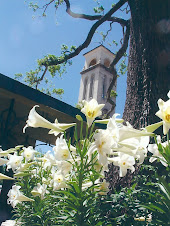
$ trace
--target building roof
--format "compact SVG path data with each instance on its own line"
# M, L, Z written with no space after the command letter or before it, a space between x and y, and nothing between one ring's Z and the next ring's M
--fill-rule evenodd
M79 113L81 114L79 110L76 108L57 99L43 93L26 85L19 82L4 75L0 73L0 91L5 90L10 93L18 96L22 96L22 97L34 102L35 102L38 104L42 104L54 109L58 111L60 111L72 117L74 117Z
M80 114L85 121L85 117L80 111L80 110L72 106L52 97L21 83L2 74L0 74L0 129L2 129L2 124L8 119L8 115L11 115L12 118L16 117L13 123L10 120L10 124L14 123L16 125L11 129L13 130L12 134L14 135L14 139L18 140L21 145L24 137L29 136L29 139L36 139L45 142L54 144L56 139L55 135L48 135L48 130L40 128L27 128L25 134L22 133L22 129L26 123L28 116L29 112L34 105L39 105L40 107L36 109L42 116L46 118L52 123L57 118L60 123L68 123L77 122L76 115ZM15 136L17 133L17 137Z

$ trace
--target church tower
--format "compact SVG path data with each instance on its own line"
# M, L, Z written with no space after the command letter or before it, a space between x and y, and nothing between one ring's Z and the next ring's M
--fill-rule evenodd
M88 102L91 98L96 99L99 104L105 104L104 108L102 109L103 113L104 114L105 114L111 109L111 105L108 103L106 103L106 94L109 86L112 79L113 75L109 70L110 63L113 61L115 55L109 50L102 45L101 45L84 54L85 60L85 64L83 69L81 73L81 78L79 94L79 103L83 100L87 100ZM116 83L115 85L112 89L116 91ZM116 102L116 98L113 97L113 101ZM113 111L110 116L113 115Z

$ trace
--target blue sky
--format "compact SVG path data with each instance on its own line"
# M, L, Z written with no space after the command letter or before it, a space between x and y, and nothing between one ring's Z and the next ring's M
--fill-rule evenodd
M24 73L32 69L34 70L36 66L36 60L41 58L47 54L53 54L60 55L60 48L63 43L69 46L74 45L78 46L84 41L90 28L94 22L71 18L65 11L65 5L61 6L56 12L53 7L52 7L47 10L47 17L45 18L40 17L41 13L40 11L35 14L28 6L28 0L25 4L25 0L0 0L0 26L1 30L0 43L0 73L13 78L15 73ZM99 45L101 40L99 33L95 35L90 46L81 52L80 55L74 58L72 66L67 68L67 73L62 76L62 78L56 77L55 84L57 88L64 88L65 94L61 100L73 106L75 106L78 100L80 80L81 76L80 73L84 65L84 59L83 54ZM122 114L124 106L126 90L126 75L119 77L117 91L118 94L116 106L116 112ZM93 7L96 3L92 0L71 0L72 8L75 12L93 14ZM120 38L122 38L122 31L119 25L115 24L113 27L108 40L106 41L111 42L113 39L119 42ZM105 0L101 0L106 9L110 9L111 4L116 1L111 0L107 0L107 4ZM98 32L105 31L109 28L109 23L102 25ZM119 50L114 46L110 47L106 43L102 43L113 52ZM115 16L123 16L123 14L119 11ZM46 2L44 1L40 0L36 2Z

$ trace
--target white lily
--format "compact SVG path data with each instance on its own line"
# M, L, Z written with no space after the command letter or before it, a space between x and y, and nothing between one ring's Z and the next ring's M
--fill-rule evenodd
M102 115L102 111L101 110L104 106L106 104L98 104L98 102L94 99L90 100L89 102L85 101L84 102L84 106L81 110L81 112L85 114L87 120L87 124L89 128L90 127L95 118L101 115Z
M115 166L119 166L120 168L119 176L122 177L124 177L127 173L127 169L130 169L132 173L135 171L135 167L133 166L135 163L135 158L132 156L127 154L121 153L120 152L118 157L110 158L108 158L108 159L111 163L112 161Z
M9 155L11 154L8 155L9 161L7 163L7 172L11 167L13 171L14 171L18 170L16 169L20 167L23 159L23 156L18 156L16 152L15 151L14 155Z
M153 133L150 132L146 132L148 131L144 129L143 130L139 130L135 129L128 123L127 125L129 126L122 126L119 130L119 141L122 141L129 138L139 137L146 136L153 136Z
M34 156L36 152L33 148L34 147L30 146L26 148L24 146L23 148L24 152L23 153L23 157L25 157L26 161L33 160L34 158Z
M168 165L168 164L165 159L161 154L158 149L158 148L157 144L149 144L148 149L148 151L152 153L153 154L151 158L149 160L151 163L159 159L163 166L164 165L166 168ZM157 142L160 143L162 144L161 145L165 147L165 146L169 144L167 142L161 143L161 137L159 135L157 138Z
M102 153L108 154L111 154L111 148L113 145L113 140L111 134L109 130L99 130L98 133L94 134L95 144L97 149L100 155Z
M21 163L21 165L16 169L16 173L15 176L17 174L18 176L18 173L25 172L23 171L27 170L31 165L36 164L38 163L34 161L35 162L31 161L33 162L25 163Z
M159 111L156 112L156 116L157 116L161 119L163 120L163 133L166 134L167 134L170 128L170 90L167 95L169 99L169 100L165 102L161 99L158 100L158 103Z
M138 138L132 138L126 139L118 143L118 145L119 143L118 148L113 148L113 151L122 152L126 153L130 155L132 155L136 153L136 150L139 145L140 139L140 137L136 137Z
M72 166L71 162L73 162L73 159L69 159L66 161L57 161L57 168L60 169L60 170L64 176L68 175L72 168Z
M23 129L23 133L25 133L25 129L28 127L31 127L38 128L38 127L50 129L49 133L52 134L54 134L56 136L60 133L71 127L75 125L75 123L67 124L58 123L58 122L57 118L54 123L52 123L47 120L37 113L35 109L35 108L40 106L36 105L30 110L30 112L28 118L27 122L26 120L26 125Z
M44 199L46 193L47 195L49 192L47 189L47 185L46 184L42 184L42 185L39 183L37 183L37 187L36 185L31 192L32 195L34 196L38 196L42 199L40 200Z
M68 123L70 124L63 123L59 123L57 119L55 119L55 123L53 124L56 124L59 128L59 129L63 130L61 131L63 132L68 129L76 125L76 123ZM58 136L59 133L57 133L59 132L54 129L51 129L49 132L49 134L55 134L53 135Z
M105 165L106 165L108 161L106 156L112 154L111 149L114 140L113 140L111 135L109 131L110 130L99 130L99 132L95 134L94 135L94 140L95 138L94 145L93 143L89 149L89 154L96 150L98 151L98 160L100 164Z
M135 156L134 157L138 160L138 164L142 164L143 163L145 158L147 155L147 148L149 144L149 137L145 136L141 137L140 138L139 145L138 145Z
M138 164L139 164L143 163L145 156L146 158L147 152L147 147L149 143L149 137L147 136L143 136L141 137L137 137L131 138L124 140L121 142L119 142L119 147L117 149L115 148L112 150L115 151L120 152L128 154L132 156L136 159L138 160Z
M122 125L117 123L116 120L115 116L114 118L113 116L109 121L107 125L107 130L110 135L111 135L112 139L112 147L116 147L118 146L119 136L119 131L121 126L122 128Z
M56 146L53 148L55 156L57 160L66 160L70 158L70 154L66 141L63 137L63 136L62 134L60 138L57 138L56 142Z
M51 178L52 176L51 184L50 184L53 188L53 190L57 190L63 188L67 187L66 186L66 180L64 176L61 171L57 171L57 173L55 169L52 169L51 173L52 171Z
M23 133L25 133L25 129L28 127L32 127L36 128L40 127L50 129L54 129L59 133L63 131L56 126L58 125L54 125L50 122L37 113L35 109L35 108L40 106L36 105L30 110L30 112L28 118L27 122L26 120L26 125L23 129Z
M8 195L9 199L8 197L7 203L12 205L13 209L17 204L18 203L19 203L23 201L34 201L34 200L29 198L24 195L23 194L19 189L22 187L14 185L13 184L12 189L9 190Z
M5 151L4 152L1 148L0 151L0 157L6 157L10 154L15 152L17 150L14 148L10 148L12 149L9 149Z
M14 180L14 178L12 178L1 173L0 174L0 180Z
M49 151L41 158L36 158L41 161L42 161L43 170L44 169L49 169L54 165L56 165L56 160L53 154Z
M7 163L9 161L7 159L1 158L0 159L0 166L1 166Z

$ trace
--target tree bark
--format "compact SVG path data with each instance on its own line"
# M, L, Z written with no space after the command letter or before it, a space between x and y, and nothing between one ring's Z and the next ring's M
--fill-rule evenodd
M159 118L154 115L158 109L157 101L160 97L165 101L168 99L167 94L170 89L170 1L168 0L160 1L162 0L128 0L131 12L130 29L130 47L128 67L127 84L126 99L123 117L126 121L130 122L135 128L140 128L152 123L159 121Z

